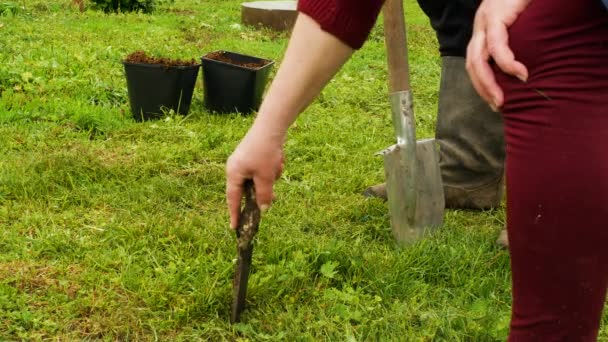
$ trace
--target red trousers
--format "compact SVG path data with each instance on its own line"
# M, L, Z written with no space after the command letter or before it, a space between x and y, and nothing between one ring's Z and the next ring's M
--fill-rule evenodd
M497 71L496 76L505 93L504 117L507 160L507 221L510 245L513 289L512 321L509 341L596 341L608 283L608 14L599 0L533 0L509 30L510 44L517 59L528 67L530 79L525 83Z

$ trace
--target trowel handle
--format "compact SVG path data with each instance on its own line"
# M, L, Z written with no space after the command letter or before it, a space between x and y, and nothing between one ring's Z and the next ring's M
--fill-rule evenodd
M254 183L252 179L247 179L244 181L243 188L244 202L242 206L238 224L236 231L237 237L239 237L244 234L244 230L247 228L247 223L251 221L252 217L255 215L259 216L259 209L257 205L256 198L255 187Z
M246 179L243 185L245 200L245 206L250 205L250 206L257 205L256 203L255 188L254 183L252 179Z
M384 26L385 42L387 51L389 82L389 89L390 93L410 90L409 73L408 54L403 4L403 0L386 0L383 8Z
M242 207L236 232L239 248L245 248L249 246L255 234L257 233L261 216L260 210L256 202L256 194L253 180L249 179L243 183L245 199L244 204Z

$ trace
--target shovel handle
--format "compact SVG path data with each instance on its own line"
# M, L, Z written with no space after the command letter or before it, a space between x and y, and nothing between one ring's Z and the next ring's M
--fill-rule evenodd
M403 4L403 0L386 0L383 8L384 26L385 41L387 53L389 82L389 90L391 93L410 90L409 71L407 42Z

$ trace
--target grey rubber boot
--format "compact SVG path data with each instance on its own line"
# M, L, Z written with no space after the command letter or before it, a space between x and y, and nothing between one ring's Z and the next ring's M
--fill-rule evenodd
M499 206L502 200L504 183L504 162L505 158L503 125L501 115L492 111L488 105L479 97L472 85L465 68L465 60L461 57L443 57L436 132L436 137L440 150L440 164L447 208L489 209Z
M501 115L492 111L488 105L480 98L473 87L466 71L464 57L442 57L442 68L437 119L436 136L440 151L440 164L447 208L474 209L487 209L499 206L503 197L504 175L504 161L505 157L503 125ZM386 198L385 183L368 187L364 192L364 196Z

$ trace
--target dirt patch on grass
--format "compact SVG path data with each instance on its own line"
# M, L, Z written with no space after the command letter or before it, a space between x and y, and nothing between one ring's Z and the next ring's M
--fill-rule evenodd
M135 148L97 145L93 146L76 143L65 145L64 150L56 152L50 152L46 155L55 159L64 157L71 158L79 158L91 166L91 170L97 169L97 167L121 167L133 165L136 154Z
M110 339L123 341L124 340L140 340L147 334L145 329L141 326L142 311L144 304L121 288L116 286L110 286L109 288L99 289L92 289L82 301L82 305L79 307L73 320L68 323L66 330L71 332L70 337L76 336L79 338L85 337L89 339Z
M188 9L172 8L170 8L166 11L177 15L185 15L187 16L192 15L196 15L197 13L196 11Z
M197 27L183 27L181 30L183 40L188 44L195 44L198 48L202 50L206 50L206 47L218 38L218 34L212 31L211 27L203 26Z
M120 166L132 165L135 154L133 151L117 149L112 150L107 148L100 148L97 152L96 150L98 160L104 165L109 167Z
M179 66L194 66L200 64L194 59L188 60L174 59L163 57L156 57L148 55L145 51L135 51L123 59L124 63L142 64L146 64L161 65L166 67Z
M78 265L70 265L64 268L37 262L19 261L0 262L0 282L13 287L20 292L28 295L27 307L41 315L48 316L49 320L56 322L59 327L57 331L50 332L43 328L35 333L39 336L62 340L103 339L120 341L129 340L140 340L151 334L141 325L141 308L145 307L141 301L116 284L87 284L84 273L84 269ZM57 294L65 294L72 304L66 305L56 303ZM108 279L103 275L98 275L103 279Z
M21 261L11 261L0 263L0 280L22 292L30 294L44 294L48 292L63 292L70 298L75 298L80 287L74 280L82 271L78 266L71 265L64 269L57 269L55 266L32 263Z

